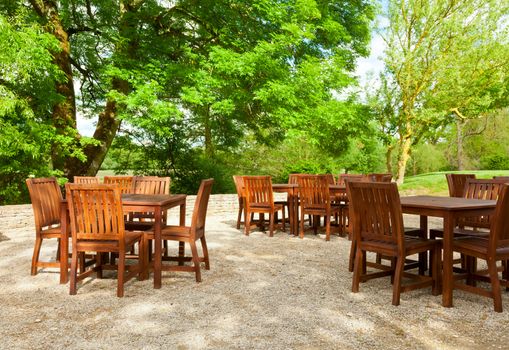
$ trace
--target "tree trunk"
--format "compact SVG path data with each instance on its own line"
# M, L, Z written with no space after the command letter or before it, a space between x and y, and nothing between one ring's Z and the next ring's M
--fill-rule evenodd
M391 173L392 175L392 152L394 149L394 145L388 145L386 151L385 157L386 159L386 163L387 173Z
M40 18L46 22L45 30L56 38L60 44L60 51L52 53L54 62L65 75L65 80L56 83L55 89L57 93L63 96L63 100L59 101L53 106L52 115L52 122L58 135L67 137L76 138L76 144L78 143L79 135L76 131L76 109L72 67L70 57L71 49L68 34L64 28L59 16L55 3L52 1L46 1L40 2L31 0L31 4L34 9ZM56 143L52 145L51 155L52 167L55 169L64 169L64 165L66 161L69 146Z
M465 123L466 122L462 119L457 118L456 122L457 132L457 164L458 170L464 170L463 147L463 128Z
M399 147L399 151L397 169L397 173L396 182L401 185L404 181L406 167L407 163L410 158L410 154L412 141L411 139L412 135L412 128L409 121L407 121L406 124L405 132L403 133L400 132Z
M94 140L98 141L100 145L87 145L84 150L86 157L86 161L82 163L79 159L69 157L66 162L65 167L65 174L67 178L71 180L74 176L79 175L95 176L104 160L120 126L121 122L117 117L119 107L116 101L108 99L104 111L99 114L98 122L93 136ZM135 1L120 1L120 10L121 16L119 27L120 37L129 38L129 33L136 31L135 24L128 19L128 13L136 11L142 2L134 0ZM121 41L116 47L117 53L133 59L139 43L135 40L129 40L125 46ZM130 86L127 80L119 78L112 78L112 89L126 95L130 92Z

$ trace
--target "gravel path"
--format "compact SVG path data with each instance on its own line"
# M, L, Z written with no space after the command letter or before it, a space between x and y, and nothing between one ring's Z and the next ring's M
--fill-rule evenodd
M400 307L391 306L392 289L388 278L373 280L361 285L361 293L351 294L351 274L347 271L349 240L334 236L326 243L323 235L308 234L303 240L278 231L273 239L256 230L248 238L234 228L236 212L211 214L208 218L207 236L211 258L211 270L202 272L203 283L195 283L193 274L163 272L163 286L159 291L152 288L152 279L144 281L131 280L126 286L124 298L116 298L116 278L88 279L78 286L78 295L69 296L69 285L60 285L58 273L51 269L44 270L34 277L29 275L34 233L32 217L24 218L16 225L0 225L0 349L53 349L57 348L100 349L155 349L162 348L185 349L472 349L495 349L508 347L509 306L508 293L503 296L505 313L494 313L491 300L459 291L454 292L454 308L442 308L440 296L432 296L429 288L402 294ZM49 258L55 251L56 241L43 245L42 258Z

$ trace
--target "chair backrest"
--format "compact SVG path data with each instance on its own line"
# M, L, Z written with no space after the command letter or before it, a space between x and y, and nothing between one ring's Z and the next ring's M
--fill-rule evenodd
M244 197L243 191L244 191L243 187L244 189L243 177L239 175L233 175L233 179L238 197L240 199Z
M288 180L288 184L297 184L297 178L301 176L306 176L310 174L289 174Z
M396 183L366 182L347 181L346 185L350 203L350 214L353 224L353 231L356 239L391 243L397 244L401 252L404 247L404 234L402 213L399 194Z
M479 179L467 178L464 187L463 194L463 198L487 200L497 200L500 192L504 183L504 180L496 179ZM484 215L477 217L469 217L460 219L457 224L461 226L468 226L476 228L490 228L491 215Z
M73 241L82 239L91 240L120 240L120 244L124 244L124 216L122 208L121 193L120 189L118 185L99 184L68 184L66 186L66 196L68 203Z
M144 176L137 176L133 177L132 184L132 189L133 193L138 194L170 194L170 177Z
M209 199L214 181L214 179L210 179L202 180L199 188L194 207L191 225L192 231L194 234L198 235L204 232L206 219L206 215L208 206Z
M505 181L509 183L509 176L493 176L493 179L498 180Z
M259 206L261 205L270 207L274 207L273 191L272 186L272 181L270 176L243 176L244 190L246 201L246 207L249 208L253 206Z
M450 197L463 197L463 193L465 185L467 179L475 179L475 174L446 174L446 176L449 192Z
M76 184L100 184L99 179L98 177L88 176L74 176L73 181Z
M496 248L501 247L505 247L509 246L509 215L506 214L509 212L509 184L502 184L493 218L491 222L490 233L490 238L489 249L488 253L494 255Z
M49 178L28 178L26 181L30 196L34 213L35 224L37 233L40 233L42 228L58 224L60 223L60 209L62 198L62 193L55 177Z
M329 184L332 185L336 184L336 180L333 174L325 174L326 177Z
M489 200L496 200L502 187L504 180L498 179L480 179L468 178L464 184L463 195L462 197L467 198Z
M366 181L368 180L366 175L362 174L339 174L338 176L338 180L337 184L343 186L347 185L346 184L346 181Z
M307 175L305 176L300 176L297 178L299 197L302 207L325 208L330 204L331 196L329 190L329 178L325 175Z
M105 176L104 179L104 184L115 184L119 186L121 191L121 193L130 193L132 192L132 188L133 176Z
M390 173L371 173L367 175L371 182L391 182L392 180L392 174Z

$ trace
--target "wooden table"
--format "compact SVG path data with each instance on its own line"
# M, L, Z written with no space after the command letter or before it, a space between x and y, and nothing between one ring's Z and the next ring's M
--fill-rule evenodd
M135 194L122 194L122 202L124 212L154 212L154 251L154 288L161 288L162 247L161 232L163 224L161 218L163 212L173 207L180 206L180 225L185 225L186 195L181 194L173 195L157 195ZM67 206L67 201L64 199L61 206L61 244L60 267L60 283L67 283L68 279L68 234L69 216Z
M443 218L443 263L442 288L443 286L442 303L444 307L453 307L453 258L452 241L454 237L454 230L456 219L463 217L472 217L493 214L496 204L496 200L487 200L469 199L454 197L424 196L411 196L409 197L401 197L401 204L403 213L410 214L420 215L420 227L423 232L427 232L427 217L431 216Z
M288 193L289 220L290 224L290 233L298 237L299 231L299 217L298 213L299 203L298 184L287 184L272 184L273 192L284 193ZM346 193L346 187L341 185L329 185L329 189L331 194L337 194Z

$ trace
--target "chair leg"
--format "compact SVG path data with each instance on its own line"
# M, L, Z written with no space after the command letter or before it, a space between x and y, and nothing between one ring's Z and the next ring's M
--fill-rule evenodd
M140 253L139 260L143 259L142 266L140 267L142 270L141 277L142 281L148 279L149 275L149 259L151 251L151 242L145 234L142 239L143 243L143 247L141 245L141 241L140 244L140 248L139 246ZM143 257L141 256L142 248L143 250Z
M117 297L123 297L124 295L124 288L125 268L125 252L120 250L118 258L117 277Z
M356 293L359 292L360 276L361 278L362 263L364 252L360 249L357 248L356 251L355 256L355 260L353 272L352 285L352 292Z
M71 261L70 282L70 295L76 295L77 290L77 275L78 255L77 250L73 249Z
M271 213L269 213L269 236L272 237L273 237L274 231L274 225L275 213L273 212Z
M96 274L98 279L104 278L103 277L103 272L102 263L103 265L102 253L98 252L96 254L96 267L97 269ZM85 266L85 255L83 251L83 255L81 257L83 266Z
M405 258L401 256L397 258L396 267L394 276L393 291L393 297L392 304L396 306L400 305L401 284L402 274L404 270L404 266Z
M196 278L196 282L201 282L201 278L200 263L197 249L195 241L191 241L190 244L192 256L192 258L194 266Z
M200 239L202 247L204 259L205 264L205 268L206 270L210 270L210 266L209 259L208 250L206 241L205 236L202 236Z
M251 219L251 213L245 211L245 235L248 236L250 232Z
M440 294L440 275L439 271L441 271L441 250L440 245L436 244L434 249L430 251L430 260L431 266L430 266L432 281L433 281L432 288L432 295L436 296Z
M489 275L490 275L491 285L492 291L491 291L494 302L494 308L495 312L503 312L500 285L500 281L498 275L497 266L495 260L487 260Z
M324 219L326 228L326 241L330 241L330 233L331 227L330 216L326 216Z
M56 261L59 262L60 260L60 254L61 240L59 237L57 240L58 243L57 244Z
M349 261L349 272L353 272L354 270L354 265L356 249L356 243L355 239L352 239L351 243Z
M236 227L238 229L240 229L241 220L242 216L242 207L239 207L238 214L237 222Z
M299 235L302 240L304 237L304 216L305 216L303 212L303 210L301 210L300 227L300 233Z
M42 238L41 238L38 236L37 236L35 241L33 254L31 268L31 275L36 275L37 273L37 264L39 260L40 251L42 243Z
M143 280L144 276L144 272L147 265L145 265L146 260L145 257L146 253L146 248L145 244L146 244L144 237L141 237L139 242L138 251L139 251L138 258L138 265L139 271L138 276L138 280Z

